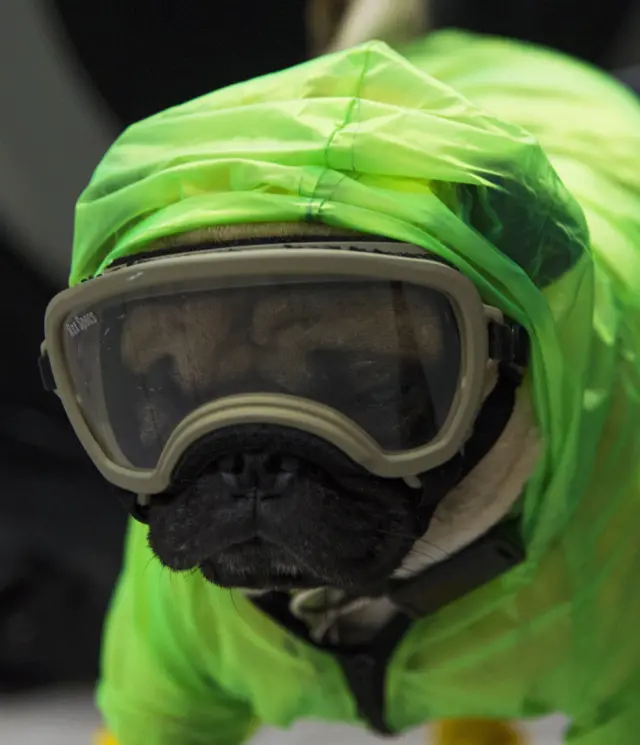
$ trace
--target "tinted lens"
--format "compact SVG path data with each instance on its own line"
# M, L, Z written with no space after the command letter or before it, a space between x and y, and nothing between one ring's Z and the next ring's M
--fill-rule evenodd
M434 439L447 419L458 387L461 367L460 335L450 299L435 290L407 283L338 278L278 278L242 281L242 286L186 288L177 286L167 287L151 296L123 296L77 312L67 319L64 332L66 357L81 408L97 439L115 461L140 468L153 468L172 431L187 416L205 404L230 395L252 393L282 393L310 399L335 409L356 423L389 452L417 448Z

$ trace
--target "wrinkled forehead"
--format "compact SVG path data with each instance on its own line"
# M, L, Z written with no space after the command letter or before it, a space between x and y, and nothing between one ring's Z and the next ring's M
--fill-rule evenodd
M345 281L323 282L302 281L279 284L220 289L214 292L197 292L130 302L122 309L123 327L120 350L124 362L131 371L143 373L164 357L172 357L182 372L200 370L213 364L223 365L241 349L256 356L280 353L293 357L322 351L349 352L376 355L419 355L422 359L439 356L447 334L455 333L455 320L447 299L432 290L399 282L371 281Z
M421 354L437 354L442 345L443 325L451 314L448 304L429 290L385 283L295 283L284 285L276 281L268 286L159 298L151 302L131 302L123 311L122 358L131 370L143 372L165 355L194 367L206 355L228 353L231 348L250 344L266 350L366 350L376 353L398 354L408 351L409 328L414 327L412 344L422 346ZM224 246L261 241L361 239L388 240L381 236L367 236L361 233L320 223L278 222L213 226L181 235L167 237L155 242L151 248L162 253L175 250L193 251L206 246Z

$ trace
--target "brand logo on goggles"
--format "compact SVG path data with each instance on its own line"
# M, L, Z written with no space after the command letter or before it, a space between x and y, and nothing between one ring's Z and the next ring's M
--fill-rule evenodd
M75 316L74 319L65 324L65 328L68 334L73 338L83 331L87 330L90 327L98 323L98 319L92 311L79 316Z

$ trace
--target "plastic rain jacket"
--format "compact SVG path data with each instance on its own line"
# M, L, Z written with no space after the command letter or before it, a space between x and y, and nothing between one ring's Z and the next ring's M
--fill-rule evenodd
M103 160L78 203L72 284L96 274L118 256L135 253L156 238L214 224L265 221L313 220L408 241L449 260L476 283L484 298L526 326L532 339L531 389L543 445L539 466L523 494L522 530L528 558L523 565L411 627L390 661L386 683L386 720L398 732L435 718L470 716L518 718L563 711L574 723L567 741L579 745L635 745L640 729L640 595L637 584L640 573L640 105L630 93L595 70L551 52L503 41L450 32L437 34L400 55L377 41L218 91L163 112L126 130ZM108 619L99 702L109 729L122 745L234 745L261 723L285 727L298 718L357 722L356 707L336 660L288 633L239 595L211 586L196 574L176 575L162 569L147 547L144 526L131 525L125 567Z

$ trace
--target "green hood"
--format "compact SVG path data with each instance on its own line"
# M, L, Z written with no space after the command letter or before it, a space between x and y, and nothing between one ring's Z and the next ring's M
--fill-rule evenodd
M414 627L393 665L406 668L433 715L482 714L536 714L548 707L577 715L637 680L640 645L634 627L640 614L635 584L640 568L637 552L640 389L640 108L630 93L592 69L547 51L448 32L407 51L408 60L380 43L371 43L206 95L145 120L124 132L103 160L77 205L72 284L97 274L118 257L137 253L158 238L216 224L312 220L411 242L452 262L476 284L484 298L527 327L532 341L531 388L543 446L540 463L523 496L523 529L528 558L524 565ZM425 709L404 707L389 715L396 728L417 724Z

